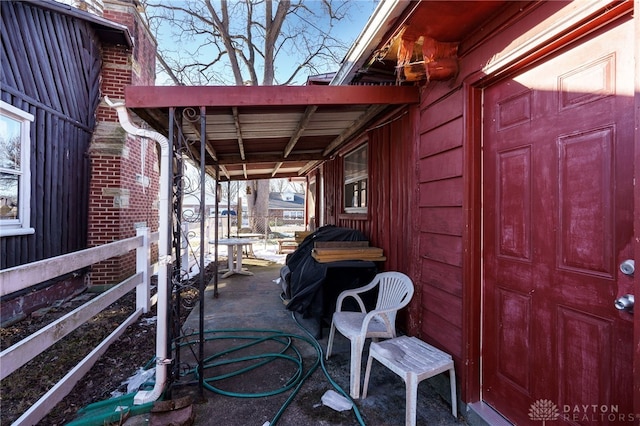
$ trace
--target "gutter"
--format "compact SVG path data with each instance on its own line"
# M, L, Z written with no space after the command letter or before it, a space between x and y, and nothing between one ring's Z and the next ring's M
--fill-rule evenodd
M168 378L167 369L172 360L167 358L168 320L168 301L167 268L171 262L168 241L169 218L171 214L168 196L170 175L169 170L169 160L170 154L168 139L160 133L139 128L131 122L124 102L114 103L105 96L105 102L117 111L119 121L123 129L131 135L152 139L159 144L161 151L160 174L159 225L159 256L157 317L156 338L156 375L154 388L149 391L139 391L134 397L134 405L140 405L157 400L163 393Z

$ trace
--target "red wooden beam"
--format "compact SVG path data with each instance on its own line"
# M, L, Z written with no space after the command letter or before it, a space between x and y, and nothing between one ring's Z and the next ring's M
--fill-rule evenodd
M129 86L125 88L125 103L127 107L132 108L198 107L271 106L383 104L410 104L419 102L419 88L415 86L315 86Z

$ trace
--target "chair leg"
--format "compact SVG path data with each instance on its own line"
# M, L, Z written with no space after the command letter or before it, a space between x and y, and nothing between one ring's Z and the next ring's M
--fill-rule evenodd
M453 367L449 370L450 379L451 397L452 413L455 418L457 418L457 401L456 382L455 371Z
M408 374L406 378L406 403L405 426L416 426L417 408L417 399L418 381L416 376L412 374Z
M334 335L335 337L335 326L333 320L332 321L330 331L330 333L328 339L326 354L325 359L328 360L332 350Z
M363 400L367 395L368 385L370 377L370 373L373 359L373 357L369 354L365 372L365 376L363 385L362 396Z
M358 338L354 338L351 342L351 351L350 374L350 394L353 399L359 399L360 383L361 363L362 353L364 345L364 341Z

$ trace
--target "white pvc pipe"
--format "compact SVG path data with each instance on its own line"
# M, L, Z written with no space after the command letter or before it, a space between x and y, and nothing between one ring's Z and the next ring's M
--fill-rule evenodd
M131 122L124 102L113 103L105 95L104 100L111 107L116 109L121 126L128 134L152 139L158 143L161 150L160 173L159 226L159 258L157 315L156 350L156 373L154 389L147 391L139 391L134 398L134 404L139 405L155 401L161 396L167 381L167 367L171 360L167 358L168 302L167 279L167 265L171 263L171 256L168 245L168 234L169 218L171 214L168 196L170 181L169 164L170 152L168 139L160 133L139 128Z

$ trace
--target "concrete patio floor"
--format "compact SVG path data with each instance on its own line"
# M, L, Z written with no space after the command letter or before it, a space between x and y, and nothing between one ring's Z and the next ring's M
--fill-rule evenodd
M219 297L214 299L213 284L208 286L204 296L204 329L209 331L205 337L204 358L213 357L238 344L248 342L245 336L263 336L270 333L238 331L230 334L235 337L207 340L215 336L229 337L224 333L211 331L229 329L268 329L301 336L292 340L304 360L300 373L305 375L318 360L318 350L304 340L310 338L286 309L280 297L281 287L272 281L279 277L280 264L258 259L246 259L244 266L253 272L253 276L235 275L219 281ZM283 426L320 425L400 425L405 423L405 386L401 379L379 364L374 362L367 398L354 401L362 418L361 423L353 410L339 412L322 404L321 397L330 389L336 390L320 366L305 380L287 408L277 418L276 424ZM221 395L206 389L201 394L192 374L184 377L193 383L174 387L170 396L174 399L190 394L194 401L195 425L266 425L275 418L293 391L289 390L276 395L251 398ZM259 369L212 384L226 391L236 393L264 393L280 387L300 368L294 362L278 359ZM452 416L450 404L438 394L426 380L420 384L417 408L417 425L452 425L467 424L462 416L457 419ZM336 384L348 393L349 385L349 341L337 333L332 356L325 363L327 373ZM278 337L276 341L271 340L228 356L238 357L250 354L277 351L283 338ZM190 369L194 369L198 345L182 348L180 361ZM198 331L200 307L195 306L184 326L184 331ZM216 376L233 367L222 366L205 369L205 378ZM327 344L328 327L325 323L322 338L318 342L323 354ZM366 359L366 347L363 359L363 378ZM443 376L447 384L449 377Z

